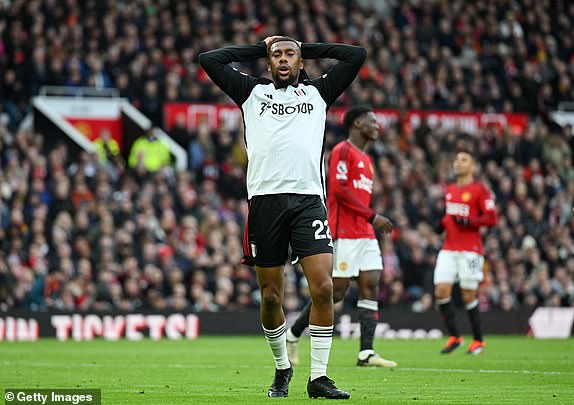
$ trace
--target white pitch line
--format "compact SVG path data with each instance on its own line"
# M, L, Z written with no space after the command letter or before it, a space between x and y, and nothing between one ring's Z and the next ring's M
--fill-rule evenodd
M463 373L475 373L498 374L532 374L555 375L574 375L574 372L562 371L526 370L491 369L452 369L430 368L412 368L398 367L393 370L400 371L444 372Z
M554 375L574 375L574 372L566 371L525 370L527 369L518 370L510 369L466 369L434 368L397 367L393 371L456 373L474 373L497 374L531 374ZM249 369L250 368L274 368L271 366L258 366L242 364L226 365L190 364L181 364L175 363L163 365L140 363L135 364L124 364L125 367L151 368L202 369L233 368ZM35 367L68 368L82 367L91 368L103 368L107 367L116 368L121 367L117 364L81 363L76 364L44 362L22 362L2 361L0 365L5 366L22 366ZM371 370L377 370L374 366Z

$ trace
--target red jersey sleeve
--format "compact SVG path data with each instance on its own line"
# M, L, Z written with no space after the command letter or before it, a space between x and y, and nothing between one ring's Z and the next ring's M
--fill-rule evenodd
M335 173L335 181L331 182L330 185L333 189L333 193L339 204L351 210L364 219L369 220L374 216L374 212L369 206L365 204L356 196L351 187L349 177L349 168L352 167L353 162L349 161L350 154L346 153L341 153L342 150L346 152L343 148L336 148L332 153L329 166L329 173Z
M492 226L496 225L497 221L497 214L496 207L492 193L483 185L481 185L482 190L479 201L480 211L478 216L468 218L471 225L479 227L482 226Z

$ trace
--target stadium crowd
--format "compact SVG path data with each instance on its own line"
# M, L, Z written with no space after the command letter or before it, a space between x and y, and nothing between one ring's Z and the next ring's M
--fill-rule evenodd
M479 177L495 191L500 220L485 236L486 278L479 291L482 310L574 305L574 180L572 127L557 128L547 116L562 101L573 101L574 7L565 1L533 0L465 2L461 0L405 2L333 1L186 1L0 0L0 100L3 112L0 125L0 312L16 308L74 310L138 309L212 311L258 307L259 296L253 270L239 264L242 254L242 234L247 208L244 183L245 156L242 133L221 128L213 133L202 127L193 132L177 126L171 135L190 150L190 171L176 172L168 166L149 173L143 164L128 165L121 158L102 159L96 154L72 155L64 142L48 149L44 136L20 124L30 109L30 99L44 85L115 87L157 125L162 126L162 103L169 101L230 103L197 66L197 53L228 44L254 43L269 35L281 32L306 42L345 42L366 45L369 56L355 83L337 102L342 106L368 102L375 107L528 113L531 122L521 137L495 127L482 128L474 137L481 166ZM380 294L382 306L408 306L417 312L432 308L432 273L441 238L432 228L442 213L442 189L449 179L453 148L460 133L422 125L414 131L400 122L387 128L370 149L378 174L373 205L395 221L396 230L382 241L384 265ZM305 279L297 268L286 265L286 309L298 309L307 298ZM330 122L327 133L328 150L345 137L337 123ZM310 77L326 71L327 65L306 63ZM256 75L266 74L263 61L244 68Z

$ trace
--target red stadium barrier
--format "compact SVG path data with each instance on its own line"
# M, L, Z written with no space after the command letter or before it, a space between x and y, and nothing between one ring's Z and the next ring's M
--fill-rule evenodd
M109 340L140 340L148 337L153 340L168 339L194 339L201 335L261 335L260 315L258 311L234 311L187 313L148 313L144 312L78 313L44 312L14 312L0 315L0 341L33 341L45 337L55 337L62 341L69 340L83 341L98 338ZM435 311L414 313L408 308L384 309L376 333L376 339L434 339L442 337L440 315ZM530 310L510 311L495 310L482 313L485 334L494 335L526 335L529 331ZM346 311L335 315L335 333L342 338L357 338L360 332L357 313ZM461 322L462 333L471 333L467 322ZM290 313L288 323L297 313ZM465 314L461 311L459 318L464 320Z
M420 126L425 119L432 129L457 130L471 134L477 133L480 129L491 126L500 129L508 129L513 135L521 135L527 127L528 120L527 115L518 113L510 114L463 112L443 111L433 111L411 110L402 115L399 110L389 109L374 109L375 113L380 124L383 128L400 120L412 130ZM177 120L183 123L188 130L194 130L202 122L207 124L212 130L224 125L230 129L238 129L241 125L241 113L238 107L231 105L199 104L186 103L165 103L164 108L164 128L169 132ZM340 124L346 109L339 107L334 107L329 110L328 118Z

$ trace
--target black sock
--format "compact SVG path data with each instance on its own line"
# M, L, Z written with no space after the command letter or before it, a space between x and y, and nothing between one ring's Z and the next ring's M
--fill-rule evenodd
M445 324L448 333L451 336L459 337L460 336L456 327L455 320L455 312L450 299L446 300L438 300L440 312L441 312L441 316Z
M478 300L476 300L466 306L467 311L469 318L472 330L474 340L482 341L483 340L481 324L480 319L480 312L478 306Z
M294 323L291 327L291 331L296 337L300 337L304 330L308 327L309 323L311 305L312 303L310 299L309 301L301 311Z
M357 304L358 310L358 314L360 325L360 330L361 334L360 339L360 351L373 349L373 341L375 332L378 322L378 302L369 300L359 300Z

